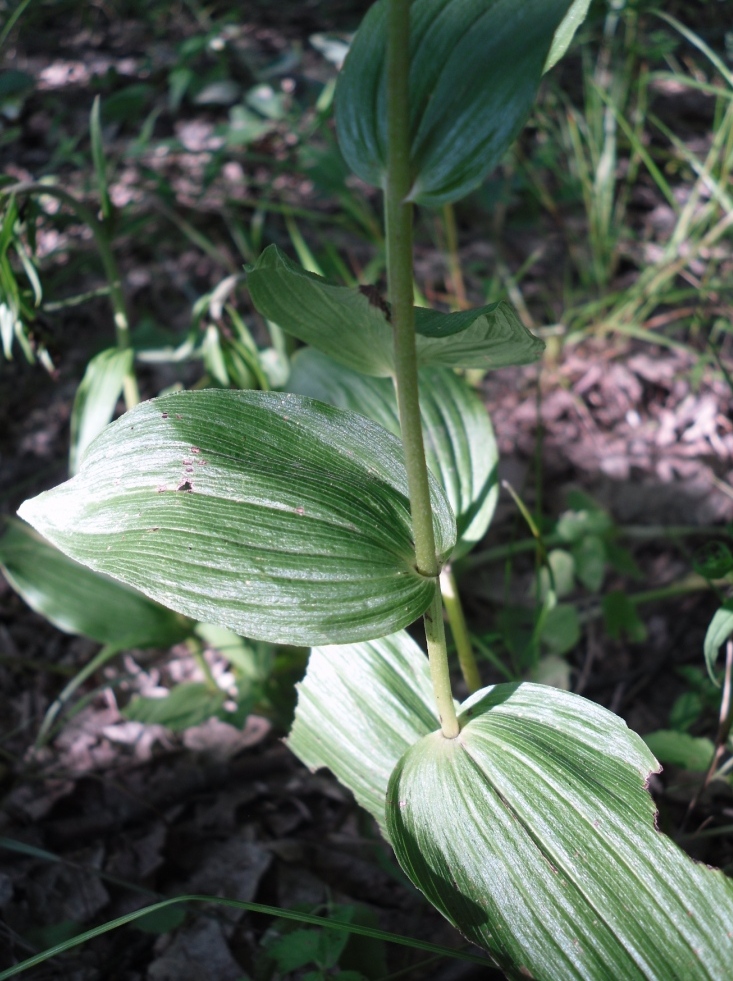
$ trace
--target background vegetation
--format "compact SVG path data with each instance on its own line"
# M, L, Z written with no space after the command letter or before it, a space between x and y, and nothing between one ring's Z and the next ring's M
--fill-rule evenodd
M732 627L728 599L733 508L732 305L733 29L725 1L653 3L596 2L570 54L545 80L531 123L486 185L453 208L418 213L416 290L433 305L456 310L508 297L548 347L543 364L473 379L492 413L506 483L488 539L457 568L484 683L527 677L583 693L618 712L645 737L666 768L654 785L662 827L704 861L725 867L733 860L729 758L731 649L715 663ZM0 504L9 516L23 499L62 479L105 417L141 399L182 387L282 388L293 348L249 303L243 270L273 241L312 270L347 284L385 284L379 198L349 175L336 145L331 113L335 73L365 2L224 5L115 3L90 6L57 1L0 5L0 144L2 224L0 228ZM0 966L160 897L200 891L336 916L408 935L459 943L410 889L369 822L327 776L306 774L277 743L287 728L306 651L248 643L222 631L202 631L197 642L158 649L58 633L1 583L0 896L8 954ZM265 978L488 976L486 968L442 961L416 967L421 954L238 912L175 912L71 954L38 977ZM0 556L15 584L10 544L18 526L7 525ZM560 601L551 611L543 602L552 582Z

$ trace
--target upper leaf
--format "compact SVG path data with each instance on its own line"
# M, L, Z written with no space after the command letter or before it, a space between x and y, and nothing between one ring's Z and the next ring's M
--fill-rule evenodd
M557 30L571 7L571 0L426 0L413 0L411 5L410 68L410 150L413 185L408 199L424 205L436 206L458 199L477 186L499 161L527 119ZM379 0L369 10L353 42L337 84L336 117L340 144L347 163L360 178L373 186L385 187L387 132L386 82L387 0Z
M409 624L425 610L433 596L434 582L416 572L401 444L391 434L360 416L292 395L211 390L171 394L140 405L107 428L89 447L76 478L23 504L21 515L66 553L96 570L109 573L177 611L206 622L217 623L252 638L305 645L373 638ZM430 479L438 560L445 561L455 542L455 520L438 482Z
M453 554L454 559L467 552L486 532L495 508L498 495L497 475L498 451L488 413L473 389L452 371L442 368L424 368L419 372L420 402L427 464L443 487L456 518L458 542ZM318 352L307 349L298 353L294 359L289 385L291 391L361 413L397 436L400 432L399 416L394 387L391 380L370 378L344 368Z
M377 377L391 376L394 372L392 331L388 306L366 289L339 286L306 271L272 244L262 254L248 274L247 281L253 302L261 314L284 330L354 371ZM545 344L525 328L509 303L501 302L455 314L415 308L418 364L489 370L534 361L541 355Z
M511 978L531 977L539 981L608 978L716 981L729 975L733 958L733 883L719 872L695 863L654 827L654 804L644 782L657 763L642 741L616 715L578 696L532 684L503 684L477 693L462 706L460 736L450 741L435 731L413 746L399 762L390 781L386 813L390 838L403 868L436 907L468 937L488 949Z
M298 700L294 723L287 741L290 749L312 770L327 766L340 781L352 791L358 803L374 816L386 835L384 802L390 775L400 757L416 742L439 725L431 685L427 658L409 634L403 631L388 637L355 645L314 648L311 652L305 679L297 686Z
M126 647L169 646L190 635L194 626L192 622L153 602L136 590L97 573L69 558L24 523L9 518L0 535L0 567L11 585L31 607L65 632L82 635L119 650Z

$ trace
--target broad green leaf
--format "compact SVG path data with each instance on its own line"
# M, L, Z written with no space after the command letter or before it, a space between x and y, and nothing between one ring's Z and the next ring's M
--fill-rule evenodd
M425 368L420 371L420 402L427 464L442 486L456 518L458 542L453 554L454 559L464 554L484 536L494 512L498 495L497 472L498 452L490 419L482 402L466 382L447 368ZM344 368L317 351L305 349L294 358L288 387L291 391L361 413L397 436L401 431L393 381L368 377Z
M133 366L133 351L114 348L105 350L90 360L76 393L71 417L70 472L75 473L85 449L110 421L123 387L124 379Z
M386 813L390 838L403 869L430 901L471 940L487 948L511 979L622 981L717 981L729 977L733 956L733 883L720 872L695 863L655 828L655 807L644 783L658 764L641 739L609 711L576 695L532 684L503 684L479 692L462 705L460 736L448 741L439 731L426 736L403 756L390 779Z
M687 733L673 730L659 730L648 734L643 737L644 741L652 753L664 764L670 764L692 771L705 772L710 765L715 749L713 742L706 738L696 738Z
M209 390L170 394L140 405L107 428L88 449L76 478L23 504L21 515L72 558L132 585L163 604L201 621L221 625L250 638L305 645L366 639L406 626L422 613L431 600L434 583L416 572L401 444L391 434L360 416L290 394ZM438 557L447 560L455 540L455 520L437 480L431 480Z
M556 32L572 4L569 0L426 0L413 0L411 5L410 74L410 159L413 183L408 199L432 207L456 200L475 188L501 159L523 125L531 109ZM380 0L370 8L352 44L337 83L336 118L340 145L348 165L364 182L383 188L385 183L387 139L386 72L387 2Z
M704 642L704 657L709 676L716 685L720 684L715 672L715 667L718 657L720 648L733 634L733 600L727 600L714 615L707 630Z
M393 342L388 306L368 288L354 288L335 285L297 265L272 244L262 254L246 278L253 303L261 314L287 332L315 348L351 370L375 377L387 377L393 374ZM418 364L489 370L537 360L545 344L528 332L509 303L501 302L472 310L450 314L415 308Z
M392 330L381 308L373 305L365 294L356 289L335 285L295 264L275 246L267 247L247 275L247 285L254 305L261 314L291 335L315 347L352 370L379 377L390 376L393 371L393 349Z
M454 368L472 368L484 370L493 370L511 365L520 365L536 361L542 354L545 344L525 327L510 304L503 301L496 304L461 313L445 314L419 308L415 309L418 359L421 365L441 365Z
M82 635L119 650L126 647L169 646L182 640L191 634L194 624L144 596L136 590L98 573L66 556L23 522L8 518L0 537L0 567L10 584L34 610L44 616L59 629L68 633Z
M298 686L298 702L293 726L287 741L290 749L312 770L327 766L341 782L352 791L358 803L373 815L386 835L384 804L390 774L405 751L422 737L438 726L427 658L408 634L404 631L378 640L353 645L313 648L305 678Z
M565 54L568 49L577 30L586 18L591 0L574 0L560 25L556 31L553 39L551 48L544 66L544 72L549 71Z
M173 687L168 695L161 698L135 696L123 711L123 715L128 719L149 725L156 724L166 727L173 731L180 731L200 724L219 713L228 697L224 690L212 690L206 683L185 683Z

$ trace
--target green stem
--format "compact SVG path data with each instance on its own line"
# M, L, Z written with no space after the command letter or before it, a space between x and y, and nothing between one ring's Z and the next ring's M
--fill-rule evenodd
M450 568L446 566L440 574L440 583L443 601L453 637L462 674L470 693L474 693L482 687L482 683L475 658L455 578Z
M88 207L68 192L56 186L32 182L22 182L2 189L0 197L11 195L30 195L35 196L48 195L67 205L90 230L95 241L109 286L110 300L112 304L117 345L120 350L128 350L131 346L129 320L124 297L119 269L105 228ZM134 371L132 370L126 374L123 384L123 391L126 408L131 409L139 402L140 398Z
M436 552L427 468L425 458L419 402L417 363L413 305L412 237L413 207L407 200L411 184L409 135L409 44L410 0L390 0L387 62L388 154L385 195L385 215L388 283L392 312L395 358L395 379L408 484L417 569L419 573L436 581L434 597L424 619L431 675L443 733L448 738L454 738L459 731L451 690L441 598L437 580L440 570Z

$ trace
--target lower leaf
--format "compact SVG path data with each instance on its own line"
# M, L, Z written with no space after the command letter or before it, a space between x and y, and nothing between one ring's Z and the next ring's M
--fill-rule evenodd
M423 736L438 726L426 656L405 630L391 636L364 643L314 648L311 653L305 678L298 686L298 702L295 719L288 741L289 748L312 770L327 766L340 781L353 792L359 804L372 814L386 834L384 804L390 774L403 753Z
M614 714L580 697L534 684L503 684L479 692L463 705L460 736L449 741L438 731L425 736L405 753L391 777L385 813L389 835L403 869L434 905L471 940L488 949L511 978L557 979L656 979L660 981L728 978L733 962L733 883L720 872L695 863L654 827L654 804L644 782L658 764L642 741Z

